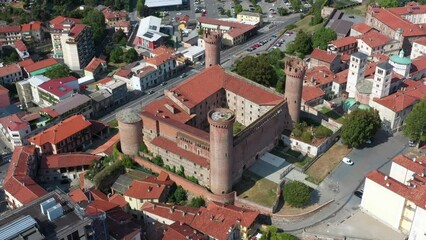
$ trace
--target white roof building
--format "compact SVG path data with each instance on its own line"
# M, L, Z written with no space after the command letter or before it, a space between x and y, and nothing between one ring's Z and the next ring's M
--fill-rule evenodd
M173 6L178 5L182 5L182 0L146 0L145 3L146 6L150 8L157 7Z
M160 32L161 22L161 18L158 18L153 16L149 16L140 20L140 22L138 30L136 36L151 41L156 41L163 36L167 36L169 35Z

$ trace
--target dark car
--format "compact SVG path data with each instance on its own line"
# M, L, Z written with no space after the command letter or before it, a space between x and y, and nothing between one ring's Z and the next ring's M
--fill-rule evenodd
M150 90L146 92L148 93L146 94L150 95L154 93L154 91Z
M355 190L354 195L360 198L362 198L363 194L363 190L358 190L360 191L356 191Z

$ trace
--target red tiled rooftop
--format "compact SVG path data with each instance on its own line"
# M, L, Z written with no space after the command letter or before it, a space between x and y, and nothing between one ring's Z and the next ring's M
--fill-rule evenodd
M21 26L17 25L13 26L0 26L0 33L17 33L21 31Z
M160 199L164 194L166 190L166 186L164 185L150 183L138 181L139 180L134 180L127 191L123 194L126 196L137 199L141 200L142 199Z
M107 201L101 200L95 200L88 205L85 210L87 215L96 215L103 212L107 212L113 209L118 207L118 205Z
M22 118L25 114L25 112L19 112L15 114L14 114L1 118L0 119L0 123L3 127L5 129L9 129L12 131L18 131L23 129L27 127L29 127L29 125L28 121L23 120Z
M171 100L168 98L162 98L152 102L144 108L144 112L145 111L155 114L159 117L166 117L182 123L185 123L189 121L196 116L194 115L189 115ZM174 113L173 113L168 109L166 108L166 104L167 105L174 109Z
M175 58L175 56L168 53L162 53L164 54L160 54L146 60L146 62L151 64L157 66L157 67L166 62L170 60Z
M93 72L102 64L106 64L106 61L102 59L94 57L90 62L84 69L86 71Z
M351 28L358 32L362 34L365 34L373 29L372 27L366 24L361 22L362 23L355 23Z
M421 80L414 84L410 87L405 88L405 90L399 90L395 93L383 98L379 99L375 98L374 101L378 103L395 112L399 112L414 104L418 101L426 96L426 85Z
M345 37L334 40L331 42L335 47L339 48L350 45L355 44L357 44L357 42L356 38L352 36L347 36L349 37Z
M406 6L390 8L387 8L387 10L393 13L398 15L415 14L424 14L426 11L426 5L422 5L416 2L408 2L406 5Z
M52 58L47 58L49 59L42 60L34 63L30 65L28 65L24 67L27 72L31 73L31 72L39 70L45 68L50 67L59 63L54 59Z
M198 22L203 23L222 26L227 26L231 28L231 30L227 32L231 37L235 37L245 33L255 28L255 26L241 23L233 21L226 21L213 18L202 17L198 18Z
M131 26L129 25L131 25L129 21L120 20L122 21L118 21L115 25L115 27L121 27L126 28L127 26L127 28Z
M87 27L83 24L76 24L75 26L71 28L70 32L68 34L70 37L77 38L80 33L84 31L83 30Z
M115 73L115 75L125 78L129 78L132 72L130 71L132 70L125 69L121 69Z
M102 84L102 85L106 84L111 81L114 80L110 77L106 77L96 82L96 84Z
M317 98L321 97L325 95L324 91L319 88L320 87L312 86L304 86L302 90L302 97L303 101L307 102Z
M63 153L61 154L49 155L42 158L40 168L45 169L56 169L72 167L85 166L90 165L94 162L92 161L97 161L101 159L101 156L94 155L85 153Z
M73 92L73 88L72 88L65 84L65 83L78 80L73 76L68 76L70 77L66 77L58 79L52 79L45 82L39 85L39 89L40 88L56 96L61 97L71 92Z
M116 194L112 195L109 199L109 202L119 205L122 209L123 208L128 205L128 203L123 196L118 194Z
M64 17L62 16L58 16L48 22L52 25L60 25L64 23L64 21L68 20L69 21L74 22L76 24L80 24L81 22L81 20L80 19Z
M11 177L10 179L3 184L3 188L21 203L23 204L27 204L34 200L38 199L38 198L43 196L48 193L36 183L29 177Z
M108 7L104 9L103 8L102 12L105 18L108 19L122 18L126 18L128 14L126 11L113 11Z
M111 155L113 151L115 144L117 144L119 142L120 138L118 133L117 133L105 143L97 148L90 152L92 154L98 154L103 153L107 155Z
M362 35L357 39L361 40L366 43L366 44L372 48L376 48L380 46L383 46L390 42L392 39L376 31L372 31L368 33Z
M23 41L18 39L19 40L16 40L15 39L14 44L16 48L17 49L22 52L27 50L27 48L25 44L24 45Z
M337 54L331 53L321 49L315 48L313 52L312 52L310 56L311 58L319 60L324 62L329 63L333 62L334 60L337 56Z
M21 71L21 69L18 64L11 64L3 67L0 67L0 77L4 77L12 74L17 73Z
M172 205L160 203L144 202L141 208L141 211L153 214L161 217L167 219L177 222L181 222L185 223L189 225L193 222L194 218L198 212L198 208L183 206Z
M77 188L74 190L67 194L71 199L73 202L78 203L85 201L88 201L88 199L86 195L84 193L80 188Z
M406 156L401 154L396 157L392 159L392 162L397 164L417 174L421 174L420 175L426 171L426 156L422 156L416 159L415 160Z
M169 54L170 54L170 55L176 52L174 49L166 47L167 46L162 45L161 46L156 48L151 51L151 54L155 55L166 54L164 53Z
M326 67L324 66L317 66L315 67L307 70L304 79L304 85L317 86L323 85L332 82L336 79L337 79L337 76Z
M399 195L415 203L419 207L426 209L426 186L422 185L415 187L410 187L392 178L387 176L383 173L377 170L372 170L366 177L366 178Z
M156 70L157 69L151 66L146 66L141 69L140 70L138 74L138 77L143 77L149 73Z
M1 96L3 94L9 93L9 90L3 86L1 84L0 86L0 92Z
M54 126L49 128L42 132L34 136L29 138L28 141L36 145L40 146L46 143L56 144L69 137L85 129L90 127L91 123L85 119L82 115L75 115L64 120Z
M31 30L31 24L29 23L25 24L21 24L21 32L30 32Z
M33 21L29 23L31 24L31 30L36 31L42 30L41 29L41 22L39 21Z
M168 226L167 230L164 234L162 240L185 240L189 239L194 240L206 240L209 238L198 231L194 229L185 223L179 222L174 222L174 223Z
M426 69L426 55L423 55L418 57L413 60L412 61L411 67L410 74L415 74L422 71Z
M414 42L421 45L426 46L426 37L424 37L414 40Z
M109 201L108 200L108 198L104 193L97 189L90 189L90 193L92 197L92 199L97 200Z
M336 78L333 81L340 84L343 84L347 82L347 78L349 70L350 69L346 69L336 74Z
M5 175L4 180L5 181L6 181L13 176L28 176L29 172L28 171L28 166L35 153L35 146L17 146L14 151L12 155L11 161L9 165L9 167Z
M175 142L172 141L162 137L155 137L150 143L160 148L165 149L194 163L200 166L208 168L209 167L209 163L206 158L204 158L196 154L178 147Z

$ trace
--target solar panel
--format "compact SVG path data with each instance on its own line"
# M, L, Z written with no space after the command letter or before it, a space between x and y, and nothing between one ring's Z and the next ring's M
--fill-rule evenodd
M150 38L151 38L155 35L152 34L154 33L148 32L143 35L144 36Z

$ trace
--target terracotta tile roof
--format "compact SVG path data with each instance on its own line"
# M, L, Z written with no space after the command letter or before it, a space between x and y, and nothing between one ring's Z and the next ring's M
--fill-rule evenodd
M107 201L101 200L95 200L88 205L85 210L86 210L86 214L91 215L96 215L103 212L107 212L112 210L119 207L118 206L118 205Z
M28 167L30 164L31 160L34 156L36 151L35 146L18 146L14 149L9 167L4 177L4 181L6 181L13 176L29 176Z
M358 32L362 34L366 34L367 33L373 29L372 27L366 24L361 22L362 23L355 23L351 28Z
M350 45L355 44L357 44L357 42L356 38L352 36L347 36L349 37L345 37L334 40L331 42L335 47L339 48Z
M92 161L97 161L101 159L103 157L99 156L85 153L63 153L61 154L49 155L42 158L40 166L41 169L58 169L62 168L82 166L90 165L94 162Z
M72 88L65 84L66 83L71 81L75 81L78 79L72 76L71 76L63 78L59 79L52 79L45 82L39 85L39 89L40 88L51 94L56 96L61 97L69 93L74 91L73 88Z
M30 65L34 64L34 61L30 58L28 58L22 61L18 62L18 65L23 68L24 68Z
M175 56L168 53L162 53L164 54L160 54L146 60L147 63L157 66L157 67L175 58Z
M248 210L231 205L223 204L215 202L210 202L207 208L201 207L198 215L196 215L191 225L194 228L216 239L227 239L228 235L227 229L229 229L235 225L239 220L241 225L248 228L252 226L260 212Z
M109 199L109 202L113 203L120 206L122 208L123 208L128 205L128 203L122 195L117 194L113 194Z
M207 159L189 151L183 149L177 146L175 142L172 141L162 137L155 137L150 143L160 148L165 149L194 163L200 166L204 167L209 168L209 163Z
M316 48L311 54L310 56L311 58L319 60L324 62L329 63L333 62L334 60L337 56L337 54L330 53L324 50L323 50Z
M43 196L48 193L29 177L23 178L25 177L12 177L7 181L3 184L3 187L5 191L6 191L19 201L19 202L23 204L27 204L34 200L38 199L38 198Z
M185 240L189 239L196 240L208 240L208 237L204 235L200 232L194 229L188 225L184 223L180 222L174 222L174 223L168 226L167 230L164 234L162 240Z
M21 69L18 64L12 64L1 67L0 68L0 77L4 77L15 73L21 72Z
M62 16L58 16L48 22L52 25L60 25L64 23L66 21L72 22L72 23L76 24L80 24L81 22L81 20L80 19L64 17Z
M372 48L376 48L380 46L383 46L390 42L392 39L376 31L372 31L358 37L358 41L359 39Z
M168 204L148 202L144 202L141 208L141 211L149 213L176 222L182 222L191 225L199 209L197 208L185 206L170 205Z
M50 67L59 63L54 59L52 58L47 58L49 59L42 60L34 63L25 67L24 67L26 71L30 73L31 72L39 70L45 68Z
M410 86L403 90L399 90L395 93L383 98L378 99L376 98L373 100L377 103L395 112L399 112L414 104L418 101L426 96L426 85L421 81L417 81L417 83ZM407 81L412 81L411 79Z
M169 90L179 95L179 99L183 104L189 108L192 108L220 90L224 89L242 97L259 105L274 105L278 104L284 100L282 96L274 93L251 81L243 79L242 77L226 71L217 65L210 68L206 69L177 86Z
M68 36L75 38L77 38L79 34L83 32L83 30L87 27L83 24L77 24L73 27L72 28L68 34Z
M336 78L337 80L337 75L332 72L325 66L317 66L315 67L307 70L305 74L304 81L304 85L313 86L319 86L327 84L334 81Z
M319 88L320 87L310 86L304 86L302 90L302 97L303 101L307 102L317 98L321 97L325 95L324 91Z
M426 37L424 37L414 40L414 42L421 45L426 46Z
M401 154L396 157L392 159L392 162L397 164L417 174L421 175L422 173L426 174L426 156L422 156L416 159L415 160L406 156Z
M195 114L189 115L171 100L168 98L162 98L160 99L152 102L144 108L144 111L150 112L150 113L154 114L159 117L164 117L169 118L182 123L186 123L195 117ZM174 109L174 113L173 113L168 109L169 108L173 108ZM166 107L168 105L167 109Z
M255 28L255 26L241 23L233 21L226 21L213 18L201 17L197 19L199 23L203 23L221 26L227 26L231 28L232 29L228 31L228 34L232 37L236 37L245 33Z
M106 64L106 61L102 59L94 57L90 62L84 69L86 71L93 72L102 64Z
M99 200L108 201L108 198L104 193L97 189L90 189L90 191L89 191L91 195L94 200Z
M117 144L119 142L120 138L118 133L117 133L105 143L97 148L90 152L92 154L98 154L103 153L107 155L111 155L113 151L115 144Z
M54 126L49 128L42 132L28 139L28 141L36 145L40 146L47 143L56 144L69 137L81 131L90 127L90 122L85 119L82 115L76 115L66 119Z
M4 129L8 129L12 131L18 131L23 129L27 127L29 127L29 122L22 119L25 114L25 112L19 112L15 114L14 114L1 118L0 119L0 123Z
M27 48L23 41L18 39L14 41L14 44L16 48L17 49L22 52L27 50Z
M96 84L100 84L104 85L113 80L111 77L106 77L96 82Z
M332 81L340 84L343 84L347 82L347 78L349 70L350 69L346 69L336 74L336 78Z
M78 203L85 201L88 201L88 199L84 192L79 188L77 188L74 190L67 194L71 199L73 202Z
M17 33L21 31L21 26L17 25L13 26L0 26L0 33Z
M10 92L9 91L9 90L3 86L1 84L0 86L0 94L2 95Z
M377 170L373 170L373 171L367 174L366 178L399 195L415 203L419 207L426 209L426 185L421 185L416 187L408 186L390 177L388 177L383 173Z
M128 13L125 11L113 11L108 7L104 9L103 8L102 12L105 18L108 19L123 18L127 18Z
M166 54L170 54L170 55L175 53L176 51L174 49L166 47L167 46L162 45L161 46L156 48L152 50L151 49L151 54L156 55Z
M33 21L29 23L32 25L31 26L31 30L36 31L37 31L41 30L41 24L43 24L39 21Z
M120 27L129 28L131 25L129 21L119 20L121 21L118 21L115 25L115 27Z
M162 171L158 177L154 176L149 176L144 179L138 181L144 182L156 184L167 185L165 186L170 186L174 184L174 180L173 182L169 177L169 176L166 172Z
M125 69L121 69L115 73L115 75L125 78L130 78L131 74L132 74L131 70Z
M422 71L426 69L426 55L423 55L416 58L412 61L411 67L410 74L415 74Z
M157 68L155 68L151 66L147 66L143 67L143 68L139 70L138 77L143 77L149 73L157 70L155 69Z
M397 31L400 27L403 31L402 35L405 37L418 36L422 36L426 35L426 32L424 24L414 24L403 18L399 15L394 13L398 11L399 10L391 10L384 8L374 8L374 17L387 26L396 31Z
M341 61L344 62L349 62L350 61L350 57L352 57L348 54L344 54L342 55L341 56Z
M107 217L108 231L110 236L113 236L114 239L127 240L134 239L138 239L141 234L141 229L140 225L135 223L132 216L121 209L117 208L111 210L107 213Z
M21 24L21 32L30 32L31 30L31 24L29 23L25 24Z
M387 10L393 13L398 15L415 14L424 14L426 11L426 5L422 5L417 3L418 2L410 2L406 4L406 6L391 8L387 8Z
M164 185L150 183L138 181L139 180L134 180L127 191L122 195L138 199L159 199L164 195L166 190L166 186Z

